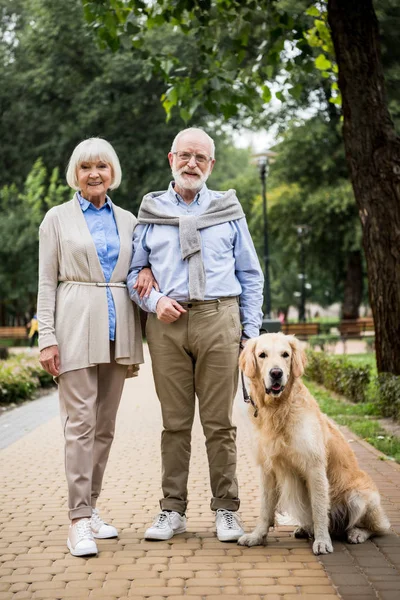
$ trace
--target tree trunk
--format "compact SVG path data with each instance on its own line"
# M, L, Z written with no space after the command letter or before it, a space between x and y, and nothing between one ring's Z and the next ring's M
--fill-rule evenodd
M347 270L344 288L344 296L342 308L342 315L343 319L357 319L359 316L359 309L362 299L363 283L362 260L361 251L357 250L349 253L347 265Z
M370 301L375 323L377 368L379 372L386 371L400 375L400 140L396 135L387 107L379 43L378 24L371 0L328 0L328 15L339 71L339 87L342 92L344 124L343 130L345 149L355 196L362 224L364 252L366 256Z

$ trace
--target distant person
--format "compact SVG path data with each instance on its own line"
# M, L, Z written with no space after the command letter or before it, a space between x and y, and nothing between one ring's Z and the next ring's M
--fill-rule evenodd
M71 555L82 556L99 552L94 538L110 538L118 535L116 528L104 522L96 507L113 438L117 411L126 377L137 374L139 363L143 363L142 338L137 309L129 298L126 281L131 260L133 231L137 221L133 214L115 205L107 194L119 186L121 179L120 163L112 146L104 139L90 138L80 143L72 153L67 170L67 182L76 192L72 200L49 210L40 226L38 314L40 361L44 369L58 379L61 414L65 439L65 465L67 481L70 524L67 542ZM137 289L139 294L147 293L155 281L148 269L139 274Z
M139 213L139 224L134 235L134 254L128 280L130 296L143 308L149 312L146 329L157 393L161 404L163 427L161 444L163 497L160 501L161 512L145 533L145 539L165 540L186 530L187 486L191 448L191 433L197 395L201 422L206 440L212 496L210 509L216 513L217 536L220 541L236 541L243 532L237 513L240 504L236 474L236 428L232 421L232 409L238 381L238 360L241 342L258 335L262 317L263 276L242 208L234 191L216 192L208 189L205 183L215 164L214 142L203 130L192 128L181 131L175 138L168 156L174 179L166 192L153 192L144 197ZM152 289L149 297L140 298L135 287L139 271L149 265L152 269L162 291Z
M29 329L28 338L30 341L30 348L32 348L35 346L38 339L39 333L38 321L37 316L38 315L34 314L31 320L28 324Z
M283 311L279 311L278 314L278 319L282 325L283 324L285 323L285 315Z

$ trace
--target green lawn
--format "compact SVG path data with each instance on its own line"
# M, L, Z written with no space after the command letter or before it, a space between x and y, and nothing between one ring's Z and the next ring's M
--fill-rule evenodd
M379 416L378 408L372 403L365 403L355 404L333 397L329 391L309 380L306 381L307 386L319 404L322 411L329 416L333 418L338 425L345 425L357 435L372 445L387 456L387 457L400 463L400 438L387 434L375 418ZM366 358L367 355L354 355Z

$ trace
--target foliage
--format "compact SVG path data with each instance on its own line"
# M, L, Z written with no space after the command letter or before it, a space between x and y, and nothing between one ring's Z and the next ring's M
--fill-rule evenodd
M370 366L361 364L359 365L354 364L349 359L341 357L330 357L318 352L308 351L307 356L308 360L306 373L308 377L320 384L333 391L344 396L354 402L364 402L367 397L367 392L371 376Z
M194 43L198 51L195 63L189 62L184 55L175 56L168 48L158 47L147 53L154 69L161 73L168 86L163 97L163 104L168 115L176 105L183 119L189 119L201 105L214 115L223 114L225 119L256 114L271 99L272 91L269 82L280 76L281 86L277 96L280 100L287 96L297 101L304 91L300 81L290 76L300 62L309 73L315 66L329 78L335 70L331 53L332 46L326 22L324 3L266 0L242 2L222 0L204 2L184 0L172 4L166 0L159 0L149 3L138 0L114 0L111 4L105 0L83 0L86 19L97 30L98 39L116 49L123 43L144 51L144 31L162 27L166 22L185 33L189 43ZM312 12L304 10L313 3ZM282 61L286 67L282 71Z
M164 89L164 82L160 76L153 75L151 66L140 52L133 54L122 46L116 54L107 48L99 49L94 39L94 35L85 22L80 0L70 0L67 11L64 0L0 0L0 30L10 30L9 34L0 35L0 73L2 84L0 91L1 131L0 161L3 166L0 172L0 187L14 184L20 189L36 160L41 157L49 173L57 166L60 174L64 172L71 153L76 144L86 137L99 136L109 140L114 146L120 158L123 174L122 184L112 195L112 200L135 213L144 194L151 190L167 188L170 175L167 154L173 138L183 123L178 115L166 124L164 110L159 101ZM188 47L183 34L169 30L147 33L145 42L151 46L161 44L177 55L188 54ZM204 111L200 106L196 116L197 124L204 124Z
M340 336L332 334L321 335L311 336L308 338L308 342L311 348L314 349L319 348L322 352L327 351L330 347L334 347L335 344L340 340Z
M31 398L39 387L48 387L54 384L52 376L45 372L38 363L37 357L29 357L25 355L20 355L9 358L8 360L0 361L0 402L5 403L17 402Z
M378 399L378 405L382 413L386 417L391 417L399 421L400 421L400 376L396 376L390 373L380 373L376 379L375 388Z
M22 191L18 191L16 185L6 186L0 190L0 238L2 242L0 248L0 287L2 291L0 302L0 322L14 324L15 320L19 320L21 324L28 320L36 310L38 258L38 226L49 208L64 201L68 198L68 188L60 182L57 167L49 175L40 157L35 163L25 182Z
M338 425L343 425L347 427L356 434L363 438L380 451L400 463L400 439L394 436L388 434L374 417L379 417L381 413L376 403L370 403L354 404L341 399L332 397L328 391L311 381L307 381L307 386L317 401L322 411L329 416L333 418Z

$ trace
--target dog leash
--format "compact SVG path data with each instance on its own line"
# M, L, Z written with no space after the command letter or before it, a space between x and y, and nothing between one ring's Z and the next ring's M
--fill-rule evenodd
M258 417L258 408L249 394L246 388L245 384L243 371L241 371L241 375L242 387L244 402L246 403L250 403L254 409L254 417Z

